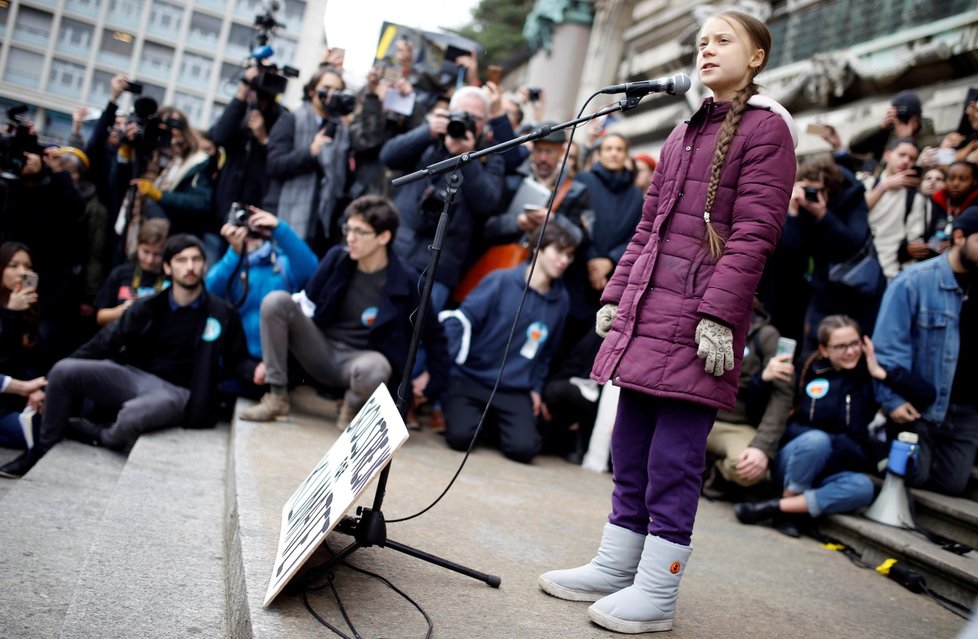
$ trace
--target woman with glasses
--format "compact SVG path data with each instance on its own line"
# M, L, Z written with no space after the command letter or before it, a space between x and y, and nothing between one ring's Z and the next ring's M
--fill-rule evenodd
M886 455L885 444L872 438L868 427L878 411L873 389L873 380L913 394L919 410L934 400L934 389L918 378L912 379L907 371L900 369L889 371L878 365L870 337L862 336L856 320L844 315L832 315L823 319L818 326L818 350L807 362L801 374L793 413L789 420L773 469L773 480L782 490L782 497L760 502L735 504L734 511L741 523L752 524L774 518L777 530L793 536L799 536L798 524L808 516L854 511L871 503L874 492L872 481L866 473L874 471L876 463Z

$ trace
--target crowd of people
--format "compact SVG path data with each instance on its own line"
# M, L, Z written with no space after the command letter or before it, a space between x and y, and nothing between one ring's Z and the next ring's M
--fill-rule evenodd
M131 114L118 112L127 78L113 77L109 102L87 140L76 133L69 146L50 146L25 155L20 179L6 182L1 236L0 365L4 406L0 443L26 451L0 474L20 477L63 436L124 450L148 429L212 424L223 399L240 395L257 400L240 418L271 421L289 415L289 391L303 382L342 399L338 425L343 429L379 383L397 392L438 218L453 187L446 172L392 190L390 179L544 126L540 91L505 92L493 82L481 83L475 55L458 58L466 72L459 84L436 91L413 72L413 51L407 42L398 44L399 80L375 67L357 93L347 92L343 68L325 63L303 84L303 101L288 108L260 88L257 65L242 72L235 96L208 132L194 129L180 110L137 102ZM870 473L896 432L913 429L923 440L915 482L949 494L963 493L978 444L974 370L956 364L974 354L975 219L978 214L978 113L974 102L965 106L962 129L937 139L915 93L898 93L880 125L844 144L832 126L816 127L833 152L800 161L781 224L755 292L735 374L715 360L736 407L721 410L706 442L703 494L728 497L769 480L785 493L776 500L742 503L736 513L749 524L798 512L814 515L855 509L871 500ZM579 464L600 432L597 406L609 387L642 384L623 369L591 372L604 344L599 333L672 331L661 321L645 326L607 310L615 275L638 264L628 255L659 169L648 154L633 155L625 135L594 126L569 148L566 130L464 165L434 282L420 356L412 371L410 425L421 419L457 449L466 450L496 379L501 379L481 440L524 463L545 452ZM696 266L741 246L710 207L727 206L731 183L706 165L704 188L670 194L706 214L707 241L689 248ZM681 237L698 239L693 222L677 219L658 259L665 264L647 288L702 293L709 281L685 281ZM720 299L713 310L677 308L670 323L708 317L696 336L725 335ZM413 98L411 114L385 109L389 91ZM871 273L861 287L844 277L867 255ZM652 349L665 365L681 360L666 338ZM523 288L530 288L513 340L508 337ZM683 385L681 370L641 369ZM758 254L744 249L742 269L753 268ZM719 398L715 388L681 390ZM749 104L774 109L755 95Z

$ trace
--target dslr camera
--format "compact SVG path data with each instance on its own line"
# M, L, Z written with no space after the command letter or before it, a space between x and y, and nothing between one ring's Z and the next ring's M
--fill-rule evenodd
M913 116L914 114L909 107L900 105L896 109L896 116L899 121L904 124L907 124Z
M449 112L446 116L449 121L447 128L447 135L455 139L466 139L466 132L471 132L477 138L476 127L476 121L469 113L463 110Z
M168 148L172 142L171 129L183 130L186 126L181 120L174 118L161 118L157 110L157 103L152 97L142 96L134 101L132 114L128 118L127 125L134 122L137 126L137 132L132 144L138 155L149 156L154 150Z
M321 88L317 94L317 98L326 112L326 117L323 122L322 131L331 138L335 137L340 117L347 115L353 112L356 106L356 97L352 92L345 90L330 92Z

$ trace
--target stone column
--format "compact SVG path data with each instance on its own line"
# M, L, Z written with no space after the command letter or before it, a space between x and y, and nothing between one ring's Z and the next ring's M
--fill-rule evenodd
M595 15L587 48L584 65L582 69L576 103L578 108L596 90L606 85L614 83L618 77L618 70L624 51L624 31L631 22L635 0L597 0L595 4Z
M586 63L585 57L588 51L589 26L572 23L555 25L551 47L553 52L549 54L544 50L537 51L528 63L526 82L528 86L543 89L546 99L545 119L559 122L571 119L580 110L580 105L577 101L582 70Z

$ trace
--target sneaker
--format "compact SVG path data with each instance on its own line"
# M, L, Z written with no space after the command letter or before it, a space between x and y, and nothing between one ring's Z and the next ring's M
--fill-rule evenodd
M352 409L348 403L344 401L341 406L337 417L336 424L337 429L342 431L346 430L352 420L356 417L356 413Z
M409 409L406 416L405 420L405 427L409 430L416 431L420 430L421 426L418 420L418 416L414 409Z
M271 393L266 393L262 397L259 403L253 405L243 410L238 414L239 418L248 421L259 421L263 422L272 421L288 416L290 407L288 396Z

